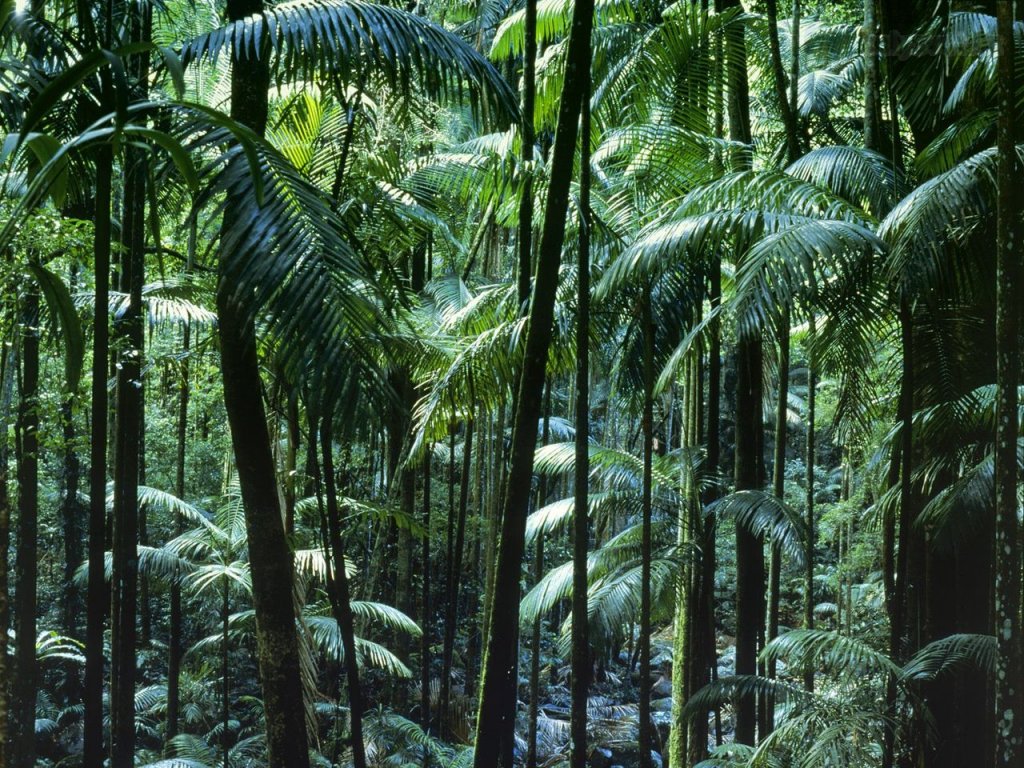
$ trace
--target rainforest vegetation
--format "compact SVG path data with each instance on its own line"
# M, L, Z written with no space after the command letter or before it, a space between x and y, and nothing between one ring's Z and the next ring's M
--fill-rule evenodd
M947 768L1024 766L1020 417L1024 164L1024 11L1010 0L289 0L0 0L0 637L0 768L387 768Z

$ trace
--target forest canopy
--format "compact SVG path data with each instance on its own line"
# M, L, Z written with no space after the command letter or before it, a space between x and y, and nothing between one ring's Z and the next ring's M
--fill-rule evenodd
M1024 765L1024 637L1022 633L1021 344L1024 136L1024 14L1012 0L478 0L96 0L0 0L0 662L0 768L469 768L1019 768Z

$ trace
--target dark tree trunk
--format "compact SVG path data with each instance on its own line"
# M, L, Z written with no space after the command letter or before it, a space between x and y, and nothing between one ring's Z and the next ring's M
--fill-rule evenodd
M641 310L641 332L643 336L643 399L641 419L641 432L643 440L641 562L641 589L639 643L639 699L638 703L640 768L652 768L653 728L650 702L651 690L651 581L653 449L654 328L651 307L650 287L645 287Z
M815 524L815 482L814 471L816 460L815 425L816 415L816 391L817 383L813 351L809 349L808 354L807 381L806 468L806 483L805 522L807 539L805 555L804 602L804 629L814 629L814 568ZM815 670L809 667L803 670L804 686L807 691L813 691ZM812 345L814 341L814 322L812 317L810 325L809 340Z
M521 134L522 138L521 157L524 167L530 167L534 159L534 145L536 140L534 128L534 116L537 44L537 0L526 0L525 4ZM529 298L532 267L533 235L533 209L534 205L532 175L527 174L524 183L519 212L517 289L517 295L521 312L526 313Z
M996 507L995 549L995 626L998 646L995 701L996 727L995 766L1018 766L1024 762L1024 651L1020 611L1021 601L1021 551L1017 496L1018 484L1017 446L1019 429L1017 389L1020 381L1019 317L1020 237L1019 164L1017 158L1015 128L1017 116L1014 46L1014 4L1009 0L999 0L997 4L999 56L997 67L999 108L998 135L999 166L998 175L997 294L997 403L995 469Z
M763 460L759 450L762 428L762 365L761 338L740 337L737 361L737 390L735 468L735 485L737 490L760 489L763 477ZM764 595L765 579L763 539L741 525L736 525L736 567L737 571L736 604L736 675L757 675L758 638L765 616ZM756 722L756 699L746 696L736 702L736 739L739 743L754 744Z
M104 625L109 609L107 586L104 574L104 555L106 548L106 467L108 410L107 387L107 372L109 356L108 300L111 244L111 189L113 158L109 147L101 146L97 153L94 241L94 292L93 357L91 395L90 498L88 547L89 563L88 568L84 713L84 744L83 765L87 768L103 768L103 729Z
M717 518L713 510L705 513L700 543L699 580L695 621L696 642L694 652L694 662L697 672L694 678L694 691L713 681L717 668L717 658L715 616L715 575L717 567L716 549L717 539ZM720 459L721 357L721 324L717 316L710 321L709 333L706 450L704 473L713 476L719 471ZM695 764L706 757L709 737L708 713L702 713L695 719L694 736L690 741L690 763ZM715 257L709 267L709 303L711 311L716 311L721 304L721 263ZM712 484L704 493L703 501L705 509L717 498L718 488Z
M446 584L446 601L441 684L442 688L442 701L451 704L451 678L453 665L454 649L461 591L469 490L474 427L474 421L471 416L466 423L463 451L463 460L457 518ZM443 712L445 727L442 738L451 739L451 722L447 712Z
M870 150L879 151L881 147L881 100L879 58L879 39L876 9L876 0L864 0L863 38L864 42L864 147Z
M788 307L783 310L778 329L778 385L773 466L773 493L780 501L784 501L785 491L785 470L787 434L790 357L790 315ZM780 588L782 560L781 548L777 542L772 541L770 551L768 620L767 637L769 642L779 635ZM770 698L766 701L764 717L765 732L769 733L774 729L775 701ZM775 679L777 672L776 660L772 658L767 665L766 674L769 679Z
M766 0L766 21L768 26L770 50L773 73L773 81L784 127L788 161L792 162L800 156L799 129L796 115L792 107L787 86L787 77L781 55L778 25L778 17L777 0Z
M536 279L527 325L525 351L516 404L511 459L504 499L500 545L495 571L474 758L474 768L496 768L501 745L511 745L515 721L519 603L519 581L525 545L525 523L529 508L531 479L558 280L583 90L581 81L590 65L590 35L593 19L593 0L579 0L574 6L551 170L551 175Z
M541 642L542 619L539 615L532 624L530 641L531 657L529 684L529 692L530 700L528 718L527 755L526 762L527 768L537 768L538 722L540 707ZM540 534L536 537L533 570L534 585L543 578L545 565L545 536ZM544 446L548 443L550 434L551 398L552 382L549 376L546 385L543 423L541 441ZM547 504L548 490L548 476L541 476L537 497L537 507Z
M15 433L18 492L18 516L15 573L14 622L16 635L15 648L15 673L11 688L12 706L11 764L15 766L30 766L35 764L35 712L38 678L36 659L38 566L38 485L39 447L38 438L39 416L38 408L40 296L33 287L24 299L21 322L21 366L20 399Z
M120 289L128 298L127 308L114 325L122 344L116 375L116 417L114 443L113 538L113 564L111 582L111 682L110 705L111 735L110 753L112 766L132 765L135 751L135 689L137 666L138 553L140 518L138 490L142 474L143 384L144 325L142 295L144 281L148 155L143 149L129 146L124 155L125 174L121 240ZM130 41L147 42L152 36L152 8L140 6L131 8L128 24ZM147 52L130 61L138 98L145 99L148 94L149 60Z
M420 693L421 725L424 731L429 734L431 727L431 695L430 691L431 675L431 657L430 646L432 617L430 596L432 571L430 555L431 511L431 474L433 446L429 445L423 461L422 505L424 534L422 542L422 572L421 669L421 689ZM430 768L430 750L423 750L423 768Z
M269 768L307 768L309 762L294 603L292 558L279 501L275 467L262 396L254 325L233 288L231 276L225 273L222 258L217 297L221 360L226 408L245 513L257 631L257 650L266 722ZM233 56L231 116L259 134L265 133L268 107L269 70L264 60ZM263 11L262 0L228 0L228 16L233 21ZM227 206L224 219L224 231L240 225L236 219L253 205L253 200L237 200Z
M591 665L588 621L589 471L590 397L589 390L590 270L590 207L591 78L588 66L581 75L584 96L581 106L581 172L579 202L581 212L579 242L577 287L576 347L575 484L572 541L573 559L571 721L571 768L587 768L587 712Z
M165 736L168 741L178 734L180 707L180 677L182 657L184 652L183 633L182 597L180 584L175 580L171 585L169 619L168 673L167 692L167 723ZM175 493L180 500L186 497L186 454L190 393L191 324L186 320L182 329L182 353L178 397L177 422ZM195 217L190 217L186 274L191 272L197 244L197 223ZM184 520L180 514L175 514L175 537L184 531Z
M77 438L74 420L74 405L76 398L74 394L67 394L61 405L61 420L64 452L62 472L63 485L60 512L64 549L64 568L62 588L62 599L63 625L70 636L79 638L81 623L80 619L83 609L81 592L75 582L74 576L83 559L82 505L79 496L81 469L76 443ZM78 698L76 693L71 698Z
M11 406L13 398L14 371L15 359L13 352L5 349L0 360L0 428L4 429L0 440L0 552L4 553L0 566L0 682L0 726L0 767L7 768L10 744L9 736L10 696L9 685L11 666L8 656L10 613L8 558L10 543L11 506L8 485L9 461L9 444L7 436L11 417Z
M349 697L350 725L350 735L354 768L366 768L367 762L363 737L363 716L364 704L360 681L349 585L345 567L344 543L335 477L331 417L324 417L320 430L327 523L329 542L329 585L332 607L342 640Z

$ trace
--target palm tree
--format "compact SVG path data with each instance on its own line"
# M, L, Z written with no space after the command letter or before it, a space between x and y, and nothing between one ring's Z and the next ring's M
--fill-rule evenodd
M1024 758L1024 725L1021 720L1024 709L1024 696L1017 681L1024 672L1024 657L1019 640L1022 631L1020 615L1021 595L1020 525L1018 518L1018 387L1020 378L1019 329L1020 309L1013 297L1019 283L1021 267L1015 244L1020 235L1020 204L1015 180L1019 167L1014 126L1016 88L1014 24L1013 4L1005 1L997 3L999 56L998 60L999 118L998 126L997 275L996 353L997 357L996 383L997 393L995 448L995 624L999 648L995 702L996 726L995 765L1012 765Z

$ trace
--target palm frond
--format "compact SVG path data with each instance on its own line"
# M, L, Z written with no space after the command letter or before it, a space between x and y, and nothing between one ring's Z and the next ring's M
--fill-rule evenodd
M471 96L481 96L488 113L495 119L515 118L519 110L513 91L492 65L469 45L427 19L395 7L350 0L297 0L270 7L261 15L240 20L193 39L181 49L184 63L217 58L229 51L239 58L273 55L270 64L275 81L315 81L322 75L353 85L364 81L370 72L385 77L390 84L406 91L414 78L430 97L462 97L468 82Z

